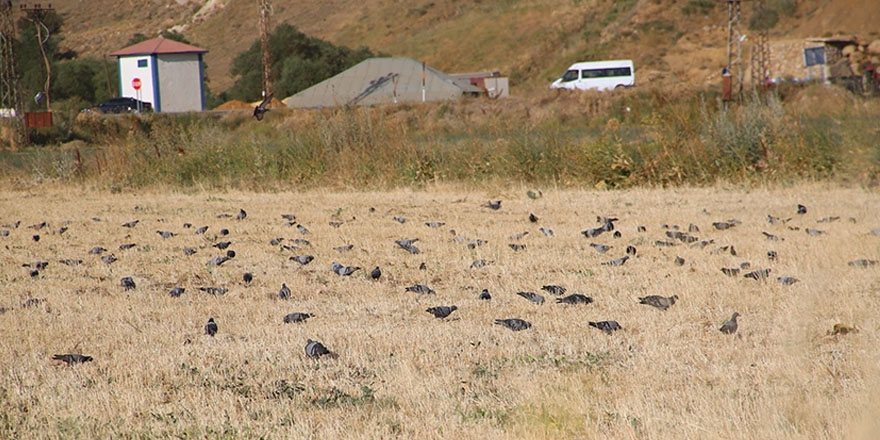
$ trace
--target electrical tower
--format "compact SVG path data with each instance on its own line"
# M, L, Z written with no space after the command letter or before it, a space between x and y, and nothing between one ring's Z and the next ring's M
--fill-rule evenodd
M13 122L15 135L14 143L19 144L25 142L24 110L21 102L14 48L15 40L15 18L11 0L0 0L0 109L5 111L12 109L15 113L15 118L10 118L5 115L2 119Z
M764 85L771 76L771 67L769 37L769 27L764 26L757 30L756 40L752 46L750 65L752 86L757 89ZM757 17L765 13L765 0L755 0L753 10L754 17Z
M270 55L269 46L270 20L272 12L271 0L258 0L260 9L260 28L262 56L262 74L263 98L269 96L272 92L270 73Z
M728 7L728 30L727 53L727 63L726 70L733 80L731 91L735 95L737 100L741 100L742 94L743 69L742 66L742 43L745 39L745 35L742 31L742 17L741 0L726 0Z

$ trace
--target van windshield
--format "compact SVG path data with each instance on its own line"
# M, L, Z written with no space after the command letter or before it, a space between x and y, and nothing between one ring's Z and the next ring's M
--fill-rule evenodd
M562 77L562 82L568 82L573 81L578 79L578 70L567 70Z

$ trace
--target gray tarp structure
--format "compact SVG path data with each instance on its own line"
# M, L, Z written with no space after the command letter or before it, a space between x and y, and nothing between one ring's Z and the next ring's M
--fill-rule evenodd
M422 102L422 63L409 58L370 58L339 74L300 92L284 100L287 106L293 108L306 108L329 107L345 105L365 105ZM457 79L430 67L425 67L425 101L437 101L458 99L463 93L482 93L481 89L470 84L468 80Z

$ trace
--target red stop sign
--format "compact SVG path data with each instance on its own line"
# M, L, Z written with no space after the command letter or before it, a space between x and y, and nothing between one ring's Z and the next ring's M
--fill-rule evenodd
M136 78L133 78L131 83L133 88L138 91L141 87L141 82L140 78Z

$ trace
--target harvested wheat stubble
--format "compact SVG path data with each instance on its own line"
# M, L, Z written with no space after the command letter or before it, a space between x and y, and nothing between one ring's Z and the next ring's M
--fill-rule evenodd
M0 437L232 436L246 438L591 438L601 436L632 438L855 438L877 412L878 370L878 266L852 267L848 261L880 259L880 238L869 232L880 226L880 197L872 192L821 186L743 192L721 188L600 192L543 190L543 197L531 200L523 189L484 193L444 186L421 191L187 194L152 192L125 194L47 188L39 193L0 192L0 229L11 231L0 239L0 345L5 356L0 356ZM538 292L549 284L593 298L593 303L574 306L549 301L539 306L515 295L521 291ZM674 224L684 229L697 224L699 240L716 240L709 246L653 247ZM360 268L382 267L382 276L374 281L366 269L342 278L329 270L341 242L355 245L342 262ZM285 243L303 237L279 215L291 210L312 232L294 253L268 243L282 236ZM761 281L724 275L720 267L739 267L746 261L754 269L773 268L772 277ZM590 243L612 246L618 258L629 245L640 249L623 266L604 266L611 256L596 252ZM97 245L112 250L127 241L138 243L109 266L88 251ZM221 266L204 265L218 241L230 241L236 256ZM675 305L663 312L638 304L638 297L678 295ZM580 231L601 226L596 217L618 217L613 234L585 238ZM319 340L339 357L310 359L302 350L308 340ZM825 224L826 235L810 236L802 230L831 215L856 221ZM52 232L69 220L64 236L47 232L35 243L27 226L45 221ZM70 366L51 359L58 352L91 355L94 361ZM588 327L588 321L617 320L623 329L609 335ZM517 317L533 324L528 330L513 332L493 322ZM729 336L717 330L735 311L740 313L738 332ZM436 319L424 310L454 303L458 308L447 319ZM404 253L394 240L419 237L420 254ZM509 236L527 230L525 252L510 252ZM285 324L283 318L294 311L315 315L296 325ZM435 295L415 295L404 290L417 283L431 286ZM829 336L834 324L857 326L861 331ZM720 232L711 224L733 218L743 222ZM215 337L206 336L204 326L210 316L219 324ZM23 264L49 262L34 278ZM304 266L288 258L307 253L316 259ZM210 226L204 235L183 227L184 223ZM138 286L126 292L119 284L128 275ZM776 274L798 278L791 286L775 281ZM217 217L246 209L246 220ZM203 286L228 289L222 296L204 293ZM767 215L793 219L785 224L768 224ZM497 211L480 206L500 198L504 205ZM470 268L476 258L493 262L477 270ZM529 223L528 212L541 212L540 224ZM477 299L483 288L493 293L491 302ZM278 299L281 285L289 286L289 300ZM444 220L441 228L425 228L425 221ZM796 216L798 203L811 207L808 214ZM738 255L712 251L730 244ZM553 237L538 233L538 227L553 227ZM772 261L765 256L771 244L779 256ZM764 231L786 239L770 243ZM472 249L465 245L478 238L486 242ZM676 255L689 262L684 268L674 264ZM185 246L199 250L195 256L182 253ZM185 288L185 295L168 295L176 287ZM119 226L137 218L135 229ZM176 234L163 239L156 229ZM401 225L393 216L412 219Z

